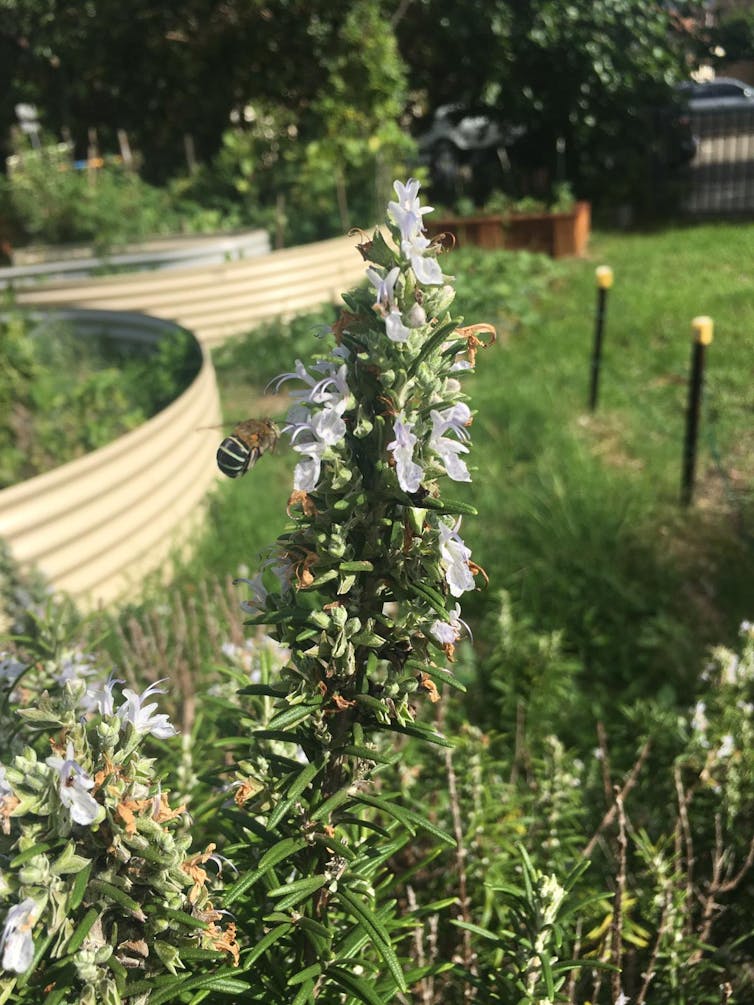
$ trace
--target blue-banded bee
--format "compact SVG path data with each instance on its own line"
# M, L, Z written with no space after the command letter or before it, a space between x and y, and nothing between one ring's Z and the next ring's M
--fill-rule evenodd
M222 473L232 479L245 474L265 452L274 450L279 436L279 431L274 423L268 419L250 419L238 423L231 434L224 439L217 450L217 464Z

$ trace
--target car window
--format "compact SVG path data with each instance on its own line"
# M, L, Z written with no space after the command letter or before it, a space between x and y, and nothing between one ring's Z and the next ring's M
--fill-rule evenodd
M744 93L744 89L732 84L721 84L717 86L717 92L716 96L723 97L739 97Z

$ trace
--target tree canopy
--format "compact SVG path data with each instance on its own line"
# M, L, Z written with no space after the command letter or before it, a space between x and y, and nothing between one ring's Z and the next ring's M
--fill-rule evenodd
M442 103L488 101L506 118L527 125L534 154L552 162L556 137L566 141L568 175L579 185L594 185L600 172L622 172L646 134L646 110L666 102L672 82L685 74L689 31L702 0L672 6L640 0L490 0L483 4L425 0L181 0L134 0L126 6L119 0L0 0L0 124L5 135L15 120L13 105L22 100L38 104L43 127L56 134L67 128L83 154L89 127L98 128L101 144L116 150L115 131L122 127L143 155L145 177L160 181L185 168L184 135L191 134L199 161L209 161L221 148L233 114L238 118L249 103L272 110L307 157L326 150L357 163L363 150L398 144L399 121L405 124L412 110L428 111Z

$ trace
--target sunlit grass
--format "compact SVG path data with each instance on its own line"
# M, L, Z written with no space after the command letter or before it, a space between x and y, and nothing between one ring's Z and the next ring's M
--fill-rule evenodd
M467 323L489 320L500 326L499 344L479 355L476 374L465 385L477 414L473 432L476 471L472 487L456 487L455 496L468 492L480 515L465 522L464 535L490 577L490 592L464 598L471 621L478 624L496 588L510 589L516 603L543 628L565 628L567 645L584 665L584 685L597 705L654 692L670 701L688 701L707 644L732 638L739 620L753 615L754 525L747 527L754 449L750 379L754 332L754 278L747 267L754 245L754 226L711 225L644 234L596 234L587 260L553 264L529 255L512 265L509 256L453 252L443 266L458 277L458 307ZM246 478L220 485L212 501L207 531L186 574L188 578L236 574L240 566L255 567L260 551L282 531L294 457L284 449L263 458ZM319 347L312 317L294 327L275 326L243 349L238 347L220 376L229 418L248 398L250 410L271 374ZM708 353L708 381L698 469L697 505L688 512L678 507L691 318L702 313L714 316L717 336ZM591 416L586 409L595 297L594 266L605 262L613 267L616 281L609 297L599 409ZM265 414L275 413L275 404L263 399Z

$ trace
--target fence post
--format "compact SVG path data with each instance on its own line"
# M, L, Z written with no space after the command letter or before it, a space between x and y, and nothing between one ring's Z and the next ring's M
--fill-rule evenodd
M607 293L613 283L613 270L608 266L599 266L595 273L597 284L597 301L595 319L595 332L591 363L591 371L589 401L589 410L594 411L597 405L604 325L606 312Z
M681 498L682 505L687 506L691 503L693 495L700 410L703 385L706 347L712 342L714 325L712 318L705 316L697 316L692 321L693 340L684 447Z

